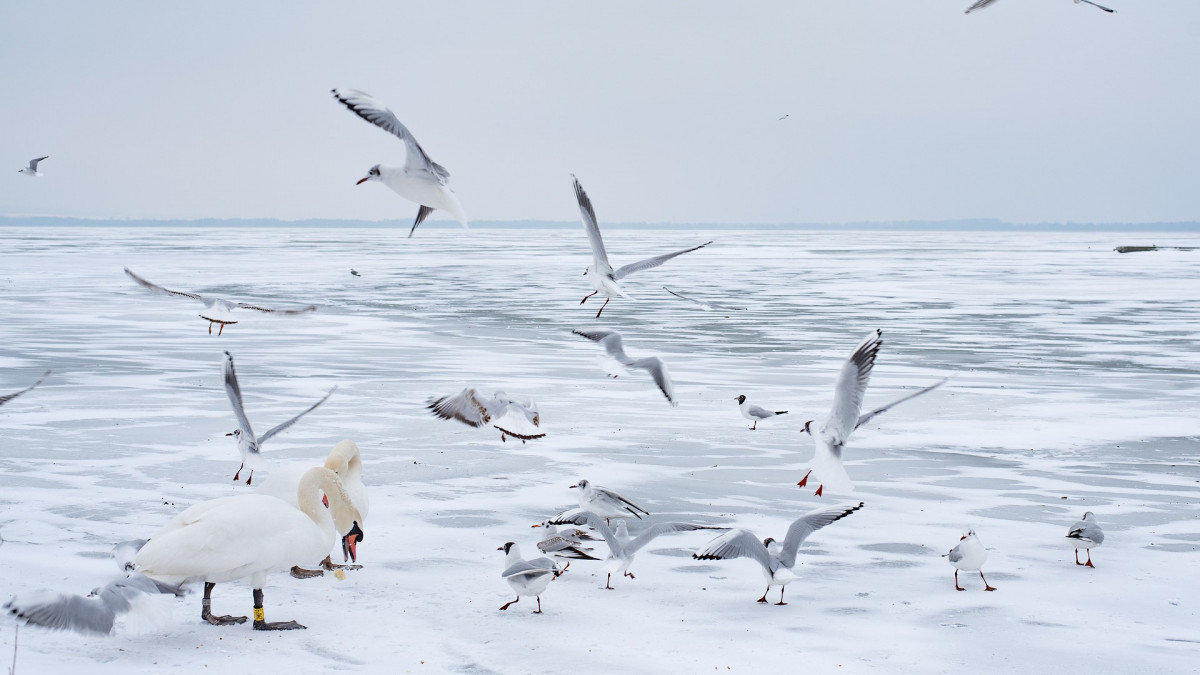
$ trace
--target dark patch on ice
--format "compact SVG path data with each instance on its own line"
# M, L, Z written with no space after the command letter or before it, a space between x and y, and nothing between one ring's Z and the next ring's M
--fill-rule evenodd
M928 555L934 551L923 545L898 542L885 543L861 545L860 549L884 553L914 555Z
M678 548L667 548L661 549L650 550L649 553L653 555L659 555L667 557L684 558L690 558L694 552L694 549Z
M488 668L478 663L471 663L456 667L453 672L464 673L472 675L500 675L499 672Z
M1187 643L1200 644L1200 640L1196 640L1179 638L1164 638L1164 640L1172 642L1180 642Z
M943 627L956 628L964 628L969 626L967 624L957 623L943 623L939 625Z
M1185 533L1181 534L1164 534L1159 536L1165 539L1174 539L1184 541L1200 541L1200 533Z
M828 613L845 615L864 614L870 613L870 610L860 607L836 607L825 610Z
M1181 553L1192 552L1200 552L1200 544L1152 544L1142 548L1149 550L1153 550L1163 552Z
M1031 487L1026 483L1018 480L994 477L974 477L961 476L952 478L934 481L926 481L927 485L942 487L950 487L993 490L1004 489L1017 489Z
M873 567L891 568L898 569L918 566L922 563L916 561L904 560L880 560L870 564Z
M1028 619L1022 619L1021 622L1027 625L1042 627L1068 628L1071 627L1065 624L1039 621Z

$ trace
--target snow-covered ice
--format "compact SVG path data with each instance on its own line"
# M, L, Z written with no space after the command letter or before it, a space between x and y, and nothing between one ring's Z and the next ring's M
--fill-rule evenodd
M147 536L191 503L254 489L229 481L239 459L220 371L224 349L236 358L247 407L264 420L284 420L337 384L335 396L264 447L267 460L319 464L338 440L352 438L362 450L372 506L356 572L303 581L275 575L265 588L267 620L297 619L309 630L278 634L201 624L198 591L174 602L172 620L147 633L121 628L104 639L21 627L17 672L317 672L623 672L652 673L801 668L813 672L1189 672L1200 664L1200 305L1200 259L1195 252L1113 253L1146 237L1115 234L703 231L717 243L629 281L631 300L609 305L600 321L579 299L591 289L582 275L591 258L583 229L429 229L410 241L401 229L6 228L0 229L0 391L20 389L51 368L45 384L0 409L0 599L39 588L83 593L118 576L108 552L116 542ZM537 522L574 504L580 477L616 489L651 511L650 521L686 519L780 535L793 518L818 506L862 499L865 509L814 534L802 549L786 607L756 604L765 582L751 559L701 563L690 557L713 533L686 532L655 540L612 591L603 590L602 564L579 560L542 595L543 616L531 597L500 613L512 592L500 577L506 540L536 552ZM957 372L945 387L890 411L857 431L845 458L856 492L819 498L796 485L813 450L803 422L823 416L838 368L854 345L874 327L885 337L864 406L886 402L921 384ZM464 385L525 393L539 402L545 438L523 444L434 418L425 400ZM244 316L221 336L209 335L189 304L145 293L121 272L126 265L161 284L273 305L314 302L320 310L299 317ZM593 345L569 332L576 327L610 327L669 365L680 405L673 409L645 376L606 377ZM990 550L984 572L998 591L985 594L978 576L961 575L966 592L955 592L947 552L970 526ZM1091 568L1076 567L1065 530L1086 511L1094 511L1109 535ZM632 258L660 251L682 238L680 229L608 229L607 238ZM791 413L751 432L732 397L747 392ZM230 582L214 592L215 613L249 614L250 587ZM687 295L749 308L708 312L662 291L664 285ZM0 623L0 663L11 658L13 622ZM1200 245L1200 234L1174 234L1146 243Z

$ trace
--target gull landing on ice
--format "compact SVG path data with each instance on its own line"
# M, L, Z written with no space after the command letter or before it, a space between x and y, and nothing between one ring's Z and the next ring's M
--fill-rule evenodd
M607 297L597 314L598 319L613 295L629 298L620 286L618 282L625 277L636 272L654 268L677 256L700 249L712 243L712 241L690 248L645 259L614 270L610 264L592 205L588 196L577 179L573 175L574 187L582 218L588 237L593 256L593 264L587 267L584 273L596 290L584 297L580 304L584 303L590 298L598 293L604 293Z
M502 441L506 441L509 436L525 441L541 438L547 434L537 431L540 424L540 414L533 400L513 398L499 390L492 398L483 397L473 388L466 388L458 394L429 400L426 407L435 415L444 419L454 419L476 428L489 424L501 432Z
M805 423L804 431L814 438L815 448L810 470L797 485L805 487L809 477L814 471L821 483L814 494L821 496L826 485L832 490L843 492L852 490L853 486L843 466L842 453L845 444L852 432L876 416L899 404L934 390L946 382L948 378L866 413L861 413L863 401L878 350L882 344L881 331L877 329L859 344L841 368L835 387L833 402L829 415L820 430L814 433L811 419Z
M372 181L379 181L401 196L420 205L409 235L410 239L417 228L436 208L451 214L467 229L467 219L455 194L448 185L450 174L446 169L432 160L421 147L411 133L399 120L391 110L370 95L354 89L333 89L332 93L337 100L358 116L400 139L406 145L406 159L404 167L394 167L381 164L375 164L357 184Z
M219 324L218 336L222 335L224 326L239 323L235 320L220 317L217 313L222 313L226 316L235 309L240 308L281 315L295 315L314 311L318 308L314 304L297 309L274 309L246 303L231 301L223 298L167 289L151 282L132 272L128 267L123 271L136 282L145 288L159 293L197 300L204 304L205 312L198 315L209 322L208 332L211 334L212 325Z
M250 473L246 481L247 485L251 485L254 470L256 469L261 457L260 447L262 443L293 425L303 416L317 408L327 400L338 387L334 386L322 399L292 418L272 428L259 437L255 435L244 410L243 401L231 354L226 350L223 365L223 376L225 388L239 427L225 436L232 436L237 440L242 458L242 463L232 480L236 481L240 479L240 472L249 464Z

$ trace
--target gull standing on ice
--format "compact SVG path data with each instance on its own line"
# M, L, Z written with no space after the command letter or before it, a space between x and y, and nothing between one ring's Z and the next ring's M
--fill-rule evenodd
M30 159L27 167L18 170L18 173L21 173L31 177L40 177L44 175L38 171L38 166L40 162L48 158L50 156L43 156L38 158Z
M798 548L812 533L863 508L864 504L860 502L856 505L846 505L814 510L800 517L790 525L782 546L773 538L759 539L753 532L743 529L733 529L710 542L706 547L693 554L693 558L700 560L721 560L743 557L754 559L760 564L768 585L758 603L768 603L767 596L771 586L781 586L780 601L775 605L785 605L783 598L786 585L798 578L790 571L795 564Z
M657 256L633 263L614 270L609 262L596 217L590 200L577 179L573 176L575 190L583 221L593 255L593 264L586 268L584 275L588 277L596 291L584 297L580 304L598 293L603 292L606 296L605 302L597 313L598 319L613 295L630 298L621 288L618 282L625 277L633 273L657 267L677 256L700 249L714 242L711 241L691 248Z
M770 411L758 406L749 404L745 395L738 395L734 400L738 401L740 411L743 417L754 422L753 426L749 429L756 430L757 421L789 413L785 410L781 411Z
M611 330L581 330L575 329L573 333L603 345L607 353L627 368L644 370L651 375L657 385L673 407L679 405L674 397L673 386L665 365L658 357L646 357L634 359L626 354L623 348L623 338L618 332Z
M124 268L125 273L141 286L156 292L188 298L200 301L204 304L206 311L216 309L228 313L237 308L243 308L271 314L292 315L315 311L317 307L313 305L297 309L280 310L239 302L235 302L215 296L207 296L193 293L170 290L153 283L132 272L129 268ZM213 312L209 311L207 315L203 313L198 315L209 322L209 334L213 324L220 324L218 335L222 335L224 326L238 323L238 321L215 317Z
M1067 535L1075 549L1075 564L1095 568L1090 558L1090 548L1100 546L1104 540L1104 532L1091 511L1084 514L1081 520L1072 525ZM1078 561L1078 548L1086 548L1088 557L1086 564Z
M448 184L450 174L446 169L432 160L421 147L411 133L399 120L394 113L379 101L368 94L354 89L332 89L336 99L361 118L398 137L406 145L406 160L403 168L377 164L370 168L366 177L359 180L357 185L369 181L379 181L403 197L418 204L419 209L409 235L410 239L417 228L435 209L441 209L450 213L467 229L467 220L460 203Z
M976 10L984 8L993 4L997 0L979 0L964 11L968 14ZM1096 3L1091 0L1074 0L1074 4L1087 4L1109 13L1115 13L1115 10L1109 8Z
M648 511L616 492L607 488L592 484L588 481L583 479L568 487L580 489L579 498L580 509L594 513L606 519L615 518L627 518L631 515L641 520L642 514L651 515ZM551 520L556 520L566 517L571 512L564 512Z
M946 554L942 554L955 568L955 586L957 591L967 590L958 585L958 571L978 571L985 584L985 591L993 591L997 589L989 585L981 570L982 566L987 558L987 552L972 529L962 535L958 544Z
M842 453L844 445L853 431L874 417L901 403L931 391L945 383L948 378L866 413L861 413L864 396L878 351L882 343L881 330L877 329L859 344L841 368L835 387L833 403L828 417L820 430L815 432L811 427L814 420L806 421L803 431L814 437L815 449L810 470L798 484L801 488L806 485L810 474L815 471L821 483L815 494L821 496L826 485L832 490L843 492L852 490L853 486L843 466Z
M538 608L533 614L541 614L540 596L546 589L550 582L565 572L565 568L560 569L554 561L545 557L541 557L526 561L521 557L518 546L513 542L508 542L497 549L506 552L506 566L501 575L518 595L516 599L503 605L499 610L506 610L513 604L519 602L520 596L532 594L537 597Z
M610 549L610 553L603 570L606 574L606 589L613 590L611 583L612 574L619 573L632 579L636 577L627 570L637 552L658 536L669 533L686 531L728 529L680 522L669 522L653 524L635 538L630 539L625 520L618 520L615 532L610 528L604 518L590 511L584 510L573 510L551 520L551 524L565 524L586 525L595 529L601 534Z
M242 458L242 464L233 478L234 482L239 480L241 470L250 464L250 474L246 481L247 485L251 484L253 473L259 462L261 456L260 445L268 439L292 426L303 416L312 411L325 402L337 389L336 385L320 400L294 417L272 428L260 436L256 436L245 413L242 397L231 354L226 350L223 368L223 376L225 388L239 426L225 436L233 436L237 440Z
M426 406L433 414L444 419L454 419L476 428L495 422L492 426L501 432L502 442L510 435L524 441L545 437L546 433L535 433L532 429L540 426L540 415L533 400L514 398L501 391L497 391L491 399L484 397L473 388L466 388L455 396L443 396L437 399L429 399ZM522 425L533 425L516 431L512 422ZM508 420L504 419L511 414L514 419Z
M13 393L5 395L0 395L0 406L11 400L16 398L40 385L46 377L50 375L52 371L48 370L44 372L41 378L31 385L23 389Z
M584 538L594 540L586 531L579 529L560 532L555 524L545 520L545 522L531 526L537 528L544 528L544 535L537 545L538 549L543 553L555 555L557 557L576 559L600 560L588 553L592 548L584 546L582 542Z

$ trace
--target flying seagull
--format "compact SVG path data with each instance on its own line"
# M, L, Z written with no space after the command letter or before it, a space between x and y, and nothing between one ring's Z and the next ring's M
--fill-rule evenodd
M43 156L29 160L28 166L17 171L31 177L40 177L44 175L38 171L38 166L40 162L48 158L50 156Z
M577 199L593 255L593 264L586 268L585 273L596 290L583 298L580 304L598 293L603 292L606 296L605 302L597 313L597 319L613 296L629 297L621 288L618 282L625 277L633 273L657 267L677 256L700 249L714 242L711 241L691 248L657 256L633 263L614 270L610 264L592 205L588 196L576 178L572 176Z
M366 177L359 180L357 185L369 181L379 181L406 199L417 203L419 207L416 217L409 234L410 239L417 228L436 208L450 212L466 229L467 220L460 203L448 184L450 174L446 169L432 160L421 147L411 133L385 105L370 95L354 89L333 89L332 93L337 100L363 119L394 135L404 142L407 151L405 164L402 168L378 164L370 168Z
M625 519L617 522L615 533L609 526L604 518L590 511L584 510L573 510L551 520L551 524L565 524L586 525L598 531L608 545L610 552L603 570L606 574L606 589L613 590L610 577L615 573L635 578L628 570L637 552L659 536L670 533L687 531L727 529L722 527L715 527L679 522L665 522L652 525L634 538L630 539Z
M444 419L454 419L476 428L489 424L501 432L502 442L509 436L525 441L544 437L546 433L537 433L531 430L540 426L540 415L535 404L529 399L516 399L499 390L489 399L472 388L466 388L458 394L429 400L426 407L435 415ZM519 431L513 428L523 426Z
M0 406L16 398L40 385L46 377L50 375L52 371L48 370L44 372L41 378L31 385L23 389L13 393L4 395L0 395Z
M710 542L707 546L693 554L693 558L700 560L721 560L743 557L754 559L762 566L763 575L769 583L758 603L767 603L767 594L772 586L781 586L779 605L785 605L783 597L786 586L797 578L791 571L796 561L797 552L801 544L814 532L863 508L864 504L860 502L856 505L847 505L814 510L791 522L782 545L773 538L760 539L751 531L744 529L733 529Z
M877 329L861 342L842 366L835 386L833 402L828 417L819 431L812 428L813 419L805 423L804 431L814 438L815 448L810 470L797 485L804 488L810 475L815 471L821 483L815 494L821 496L826 485L837 491L850 491L853 487L843 465L842 452L845 444L852 432L873 418L899 404L934 390L946 382L948 378L866 413L861 413L863 401L878 350L882 344L881 331Z
M726 310L745 311L746 307L733 306L703 301L691 298L678 293L663 285L663 289L673 296L698 305L706 311L711 311L715 309Z
M272 428L260 436L255 435L244 410L243 401L231 354L226 350L223 366L223 376L225 388L239 427L225 436L232 436L237 440L242 458L242 463L232 480L239 480L241 470L251 463L250 473L246 481L247 485L251 485L253 473L261 456L260 445L268 439L292 426L303 416L312 411L325 402L336 390L336 385L320 400L296 416Z
M227 314L237 308L249 309L261 312L284 315L295 315L314 311L318 308L314 305L295 309L273 309L241 302L235 302L219 297L172 290L157 285L137 275L128 268L124 268L125 273L140 285L155 292L198 300L204 304L205 312L198 315L209 322L209 334L214 323L220 325L218 335L222 335L224 326L238 323L237 321L218 317L218 313L222 312Z
M964 11L968 14L973 11L985 8L996 2L996 0L979 0ZM1075 4L1087 4L1109 13L1115 13L1115 10L1096 3L1091 0L1074 0Z
M679 405L674 397L673 386L665 365L658 357L646 357L635 359L627 355L624 350L622 337L618 332L610 330L572 330L573 333L603 345L609 355L629 369L639 369L644 370L651 375L657 385L673 407Z

